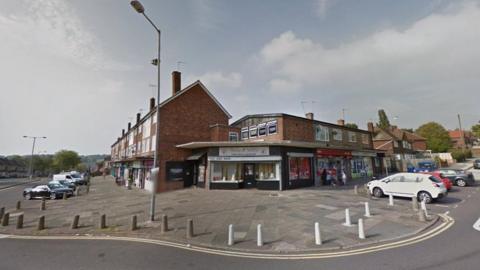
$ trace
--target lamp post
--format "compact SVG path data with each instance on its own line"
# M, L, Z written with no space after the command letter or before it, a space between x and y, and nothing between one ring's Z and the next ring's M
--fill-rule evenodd
M160 129L160 107L159 109L160 101L160 64L161 42L161 31L152 21L145 13L145 10L142 4L138 1L131 1L130 3L134 10L143 15L149 23L153 26L156 31L158 35L158 54L157 59L152 60L152 64L157 66L157 88L156 111L156 130L154 160L153 164L154 168L159 168L158 156L160 148L160 141L159 137ZM154 221L155 217L155 204L157 185L159 175L157 173L157 177L154 177L153 182L152 194L151 198L150 217L150 221Z
M29 165L29 178L30 180L32 179L33 169L32 171L33 159L34 151L35 147L36 139L45 139L48 137L42 136L23 136L23 138L28 138L33 139L31 155Z

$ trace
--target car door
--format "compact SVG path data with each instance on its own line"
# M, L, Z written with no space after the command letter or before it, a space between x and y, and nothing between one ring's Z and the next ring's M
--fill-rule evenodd
M456 175L455 171L453 170L443 170L445 171L441 171L444 175L447 178L453 183L455 183Z
M398 174L390 177L388 181L385 182L385 189L384 193L388 195L389 194L391 194L397 196L401 196L402 192L402 186L404 179L404 178L403 174Z

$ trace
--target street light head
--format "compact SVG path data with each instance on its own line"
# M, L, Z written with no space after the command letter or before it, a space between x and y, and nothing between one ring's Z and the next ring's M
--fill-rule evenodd
M27 138L27 136L23 136L23 138Z
M44 139L48 138L44 136L45 137L41 137Z
M131 6L139 13L144 13L144 8L142 4L138 1L135 0L130 2Z

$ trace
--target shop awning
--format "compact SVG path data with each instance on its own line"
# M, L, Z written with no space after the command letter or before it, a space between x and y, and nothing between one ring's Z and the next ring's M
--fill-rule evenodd
M199 160L202 156L206 154L206 152L201 152L196 154L195 154L188 157L186 160L192 161Z

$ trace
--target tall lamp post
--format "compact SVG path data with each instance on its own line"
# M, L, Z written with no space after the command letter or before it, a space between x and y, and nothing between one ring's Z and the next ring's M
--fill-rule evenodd
M157 59L152 60L152 64L157 66L157 84L156 115L156 139L155 145L154 160L153 164L154 168L159 168L158 159L158 155L160 151L160 124L160 107L159 109L160 101L160 64L161 42L161 31L152 21L145 13L145 10L142 4L138 1L131 1L130 3L133 8L139 13L143 15L149 23L153 26L156 31L158 35L158 54ZM151 199L150 216L150 221L154 221L155 217L155 203L157 187L158 177L158 172L157 177L153 177L153 187Z
M31 181L33 172L32 168L33 164L33 159L34 151L35 147L36 139L45 139L48 137L42 136L23 136L23 138L28 138L33 139L31 155L29 165L29 178Z

